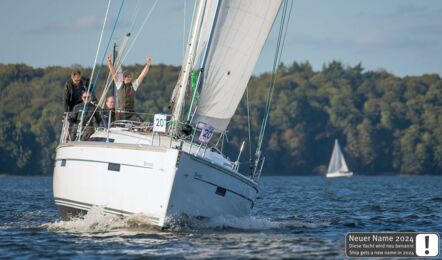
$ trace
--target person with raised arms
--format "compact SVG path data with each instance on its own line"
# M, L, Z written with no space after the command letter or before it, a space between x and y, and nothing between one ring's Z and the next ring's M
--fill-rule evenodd
M151 63L151 57L149 56L146 57L146 64L142 71L136 80L133 80L132 73L128 71L124 71L122 75L116 70L112 63L112 55L109 55L107 59L107 63L111 74L118 92L118 107L120 111L120 119L125 120L137 121L142 122L142 118L137 114L135 112L135 93L148 73Z

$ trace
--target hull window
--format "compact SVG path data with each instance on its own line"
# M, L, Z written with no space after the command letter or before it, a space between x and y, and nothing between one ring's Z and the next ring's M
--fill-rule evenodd
M108 170L111 171L115 171L119 172L120 170L120 164L110 163L108 165Z
M226 189L221 187L217 187L215 194L216 192L216 194L221 196L225 196L226 192Z

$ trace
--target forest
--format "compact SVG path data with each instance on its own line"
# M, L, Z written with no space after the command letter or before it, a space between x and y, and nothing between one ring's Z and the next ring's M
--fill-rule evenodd
M338 61L331 61L316 72L308 62L295 62L289 65L279 64L270 112L270 118L263 145L263 153L267 160L262 175L324 175L332 152L334 140L339 140L350 169L358 175L413 174L418 175L442 173L442 81L438 74L398 77L385 70L367 71L361 65L347 66ZM24 64L0 64L0 174L39 175L51 175L63 119L63 87L73 68L79 66L34 68ZM175 66L155 64L136 94L136 107L138 112L155 113L169 113L169 100L177 80L180 68ZM251 77L248 87L248 99L251 123L251 154L253 154L263 116L272 74L265 73ZM235 158L244 139L247 143L242 159L245 163L242 169L246 172L250 153L248 136L247 99L245 94L228 130L228 142L225 149L230 158ZM97 86L97 95L107 76L107 69L102 69ZM143 66L137 64L125 67L137 76ZM84 75L90 75L92 68L81 68Z

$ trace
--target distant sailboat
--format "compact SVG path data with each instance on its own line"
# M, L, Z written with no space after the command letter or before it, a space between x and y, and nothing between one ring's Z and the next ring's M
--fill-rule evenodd
M340 177L348 177L353 176L353 172L350 172L346 163L343 155L340 148L339 144L337 140L335 140L334 148L333 151L332 155L328 168L326 176L327 178Z

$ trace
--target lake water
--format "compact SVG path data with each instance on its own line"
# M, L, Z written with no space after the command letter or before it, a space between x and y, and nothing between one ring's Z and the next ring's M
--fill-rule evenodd
M64 222L60 220L52 196L52 177L0 177L0 257L51 258L126 258L152 257L175 258L206 258L213 257L232 258L270 258L293 257L316 259L320 258L343 259L346 233L354 231L413 231L442 232L442 177L356 177L350 178L329 180L319 177L262 177L261 182L261 192L251 216L243 218L224 218L214 219L207 223L188 223L184 225L176 225L166 231L159 231L149 227L141 214L123 219L104 215L101 208L94 208L85 218Z

